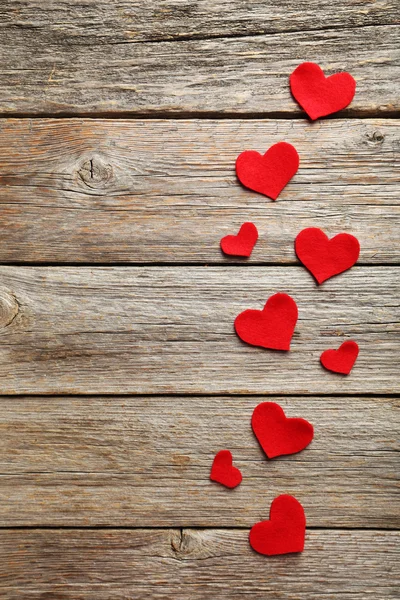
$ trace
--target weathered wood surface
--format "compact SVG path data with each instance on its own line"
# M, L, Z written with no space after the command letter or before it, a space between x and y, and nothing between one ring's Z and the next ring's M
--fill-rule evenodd
M2 226L1 261L62 262L226 262L219 248L220 237L237 230L244 221L253 220L259 228L260 238L250 260L257 263L292 263L296 261L292 240L303 227L320 226L331 236L345 230L357 236L361 245L360 263L398 263L400 259L400 231L398 197L399 145L399 126L396 120L334 120L313 124L302 121L178 121L20 120L0 120L0 219ZM236 158L245 148L263 151L281 139L296 145L301 158L300 170L275 203L242 187L237 181L234 167Z
M338 397L304 398L280 397L272 399L283 407L288 416L301 416L313 423L316 434L312 443L304 452L274 460L267 460L250 428L252 410L266 398L220 397L114 397L92 398L4 397L0 399L0 521L3 526L95 526L178 527L248 527L261 518L268 518L270 502L283 492L293 494L303 503L310 527L396 528L400 525L398 502L399 401L387 398L361 398ZM233 492L208 480L214 454L223 448L229 448L243 474L243 483Z
M0 8L0 21L8 40L12 32L17 33L25 44L38 43L31 38L39 34L46 44L66 43L67 38L72 43L97 44L107 42L111 44L145 41L157 41L220 36L247 35L279 32L357 27L368 25L392 25L399 22L397 3L393 0L355 0L350 3L344 3L339 0L290 0L280 4L272 0L253 0L249 3L243 0L197 0L193 3L182 0L115 0L111 3L107 0L65 0L61 3L57 0L2 0Z
M389 600L398 598L397 582L399 573L398 549L399 536L397 532L323 531L308 531L305 553L267 558L253 553L248 543L248 530L162 530L60 531L51 530L15 531L4 530L0 532L0 549L2 557L0 568L0 587L7 600L124 600L129 598L170 599L178 596L184 600L207 600L241 598L246 597L259 599L336 600L343 597L349 600Z
M395 83L399 80L400 30L396 25L370 26L270 34L245 37L137 43L129 32L137 28L127 19L125 32L117 38L106 20L101 31L108 30L105 35L94 28L87 27L88 21L84 10L80 12L85 24L79 26L70 13L67 26L62 22L44 26L28 20L2 26L0 41L0 103L2 114L82 114L95 113L99 115L185 113L236 113L299 115L301 111L290 95L288 77L297 65L306 60L317 61L328 74L344 70L350 71L357 81L357 93L350 107L342 114L359 115L395 114L399 109L400 102ZM303 9L297 4L298 15L311 14L312 8ZM332 12L336 11L335 4L331 3ZM286 4L278 10L286 12Z
M2 266L0 270L1 315L0 372L0 394L42 393L263 393L296 393L307 394L330 393L394 393L398 388L398 321L399 273L397 267L357 267L317 287L311 275L301 266L273 267L109 267L105 268L69 267L22 267ZM292 351L287 353L255 348L241 342L234 332L233 323L236 316L247 308L261 309L270 295L279 291L288 293L295 298L299 309L299 319L292 342ZM348 378L324 371L318 362L321 352L350 338L357 340L361 351L356 366Z

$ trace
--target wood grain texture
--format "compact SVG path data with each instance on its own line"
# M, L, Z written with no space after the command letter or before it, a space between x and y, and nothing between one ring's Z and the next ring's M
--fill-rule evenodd
M0 587L4 600L123 600L130 598L169 599L177 595L184 600L205 600L241 598L296 600L336 600L343 597L349 600L390 600L398 597L396 583L399 573L398 549L399 534L395 532L325 531L308 531L304 553L268 558L255 554L248 545L248 531L202 530L185 529L181 531L170 530L67 531L0 531L0 547L2 558L0 569Z
M398 400L383 398L314 397L310 398L279 397L270 399L278 402L289 416L301 416L314 424L315 434L312 444L303 452L273 460L267 460L251 430L250 421L255 406L266 399L261 397L113 397L93 398L3 397L0 401L0 520L3 526L79 526L248 527L261 518L268 518L270 504L275 496L288 492L301 500L306 512L308 525L312 527L396 528L400 525L398 505L398 444L400 429ZM228 447L243 475L243 483L233 492L208 480L215 453Z
M343 115L364 115L393 114L398 111L400 101L395 87L399 78L400 28L395 25L373 26L271 34L249 37L135 43L129 36L117 40L111 27L105 35L85 35L69 16L69 27L61 23L43 27L27 22L3 27L0 39L0 102L2 114L82 114L113 115L123 112L127 114L210 113L300 115L301 111L290 95L288 80L290 73L303 61L319 62L328 75L338 71L348 70L357 80L357 92L351 105ZM305 12L297 5L299 15Z
M209 263L237 262L241 259L224 258L219 248L220 237L238 230L243 221L253 220L261 235L249 262L292 264L295 260L293 240L301 229L311 226L321 227L331 236L345 230L358 237L361 245L360 264L398 263L400 259L400 231L398 198L399 144L399 123L394 120L334 120L311 124L301 121L199 121L110 121L85 119L51 120L7 120L0 120L0 218L2 225L0 261L37 262L188 262L205 261ZM237 181L234 168L236 158L245 148L265 152L270 145L282 140L293 142L301 157L300 169L276 202L245 189Z
M11 37L11 33L24 32L26 46L39 34L48 44L65 43L69 39L70 43L92 45L102 43L131 43L143 41L156 41L193 38L228 37L236 35L246 35L345 27L358 27L368 25L391 25L399 22L397 7L395 0L386 0L379 2L372 0L355 0L350 3L344 3L337 0L290 0L280 4L271 0L254 0L250 3L243 0L196 0L192 2L177 0L148 0L144 2L137 0L65 0L61 3L56 0L2 0L0 8L0 19L5 35Z
M303 267L109 267L105 268L69 267L4 267L0 268L1 335L0 354L0 394L45 393L134 393L294 393L307 394L330 393L395 393L398 388L397 354L399 349L398 318L399 276L396 267L357 267L317 287L309 273ZM234 332L233 323L236 316L247 308L261 309L269 296L279 291L288 293L295 298L299 309L299 318L289 354L252 347L241 342ZM325 348L337 347L346 339L356 339L360 347L360 355L350 377L344 377L322 370L318 358Z

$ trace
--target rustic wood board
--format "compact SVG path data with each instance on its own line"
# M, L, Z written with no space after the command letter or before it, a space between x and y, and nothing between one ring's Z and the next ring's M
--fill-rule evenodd
M50 394L81 393L212 393L277 393L315 394L324 393L395 393L398 389L397 353L399 349L398 322L399 272L396 267L357 267L317 287L311 275L301 266L273 267L111 267L107 268L67 267L20 267L2 266L0 270L1 333L0 356L0 394L46 393ZM262 309L268 297L279 291L289 293L296 299L299 309L299 319L289 353L255 348L241 342L234 332L233 323L236 316L247 308ZM347 378L322 370L318 358L325 348L337 347L348 338L356 339L360 347L360 355L352 374Z
M322 227L330 236L344 230L357 236L361 245L360 264L398 263L400 259L400 231L398 198L399 144L399 121L379 119L355 120L334 120L311 124L304 121L275 120L257 121L242 120L210 121L118 121L82 119L44 120L0 120L0 218L2 225L1 261L96 263L122 262L131 263L162 262L175 263L205 261L209 263L227 262L219 250L220 237L237 230L244 221L253 220L259 228L260 238L249 262L261 263L295 263L293 240L301 229L311 226ZM263 151L280 140L291 141L301 156L300 170L276 202L245 189L237 182L234 167L236 158L245 148Z
M396 532L324 531L307 531L306 550L303 554L275 557L269 560L253 552L248 545L248 531L238 530L112 530L106 531L50 530L0 531L0 549L2 557L0 568L1 584L7 600L124 600L128 598L168 599L178 596L184 600L232 599L246 597L260 599L289 598L299 600L336 600L343 597L349 600L390 600L398 597L396 582L399 575L398 547L400 535Z
M247 35L293 31L358 27L366 25L390 25L398 23L398 6L394 0L354 0L350 3L344 3L339 0L303 0L278 3L273 0L254 0L250 3L243 0L198 0L194 2L163 0L147 0L143 2L133 0L90 0L65 0L61 3L57 0L2 0L0 8L0 20L8 40L13 41L12 32L24 31L25 36L20 38L27 46L38 41L31 38L40 35L46 41L46 45L65 42L67 38L74 43L126 43L142 41L159 41L180 38L229 37L235 35Z
M112 30L105 36L82 35L69 16L70 26L54 25L49 36L49 28L26 24L3 27L0 39L0 104L3 115L20 114L101 115L182 113L187 114L244 114L297 115L302 114L289 91L288 76L303 61L317 61L328 74L346 69L357 80L357 92L350 108L343 115L395 115L399 110L400 102L394 82L399 81L400 29L394 25L355 27L214 39L135 43L128 36L122 40L114 39Z
M266 398L258 397L101 397L28 397L11 399L3 396L0 400L0 521L3 526L62 526L211 527L249 527L261 518L268 518L270 502L281 493L293 493L302 503L306 512L308 525L312 527L394 528L400 525L400 517L397 503L398 477L399 401L388 398L313 397L309 398L280 397L271 399L281 404L288 416L302 416L314 424L315 434L312 444L303 452L271 461L266 458L251 430L250 421L255 406ZM214 453L223 448L229 448L243 474L243 483L233 492L208 480Z

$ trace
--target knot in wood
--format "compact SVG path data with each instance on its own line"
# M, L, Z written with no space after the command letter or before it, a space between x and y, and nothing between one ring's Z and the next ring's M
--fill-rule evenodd
M105 163L100 157L96 156L84 161L77 171L80 181L89 188L98 190L101 189L106 188L113 177L113 170L110 164Z
M171 531L171 548L173 553L173 557L178 560L184 560L188 558L195 559L200 559L207 558L213 555L213 551L209 546L207 542L207 533L200 531L196 531L188 529L181 529Z
M367 133L366 135L368 142L372 145L380 145L384 142L385 136L381 131L375 130L377 131L373 131L373 133Z
M17 315L19 311L19 306L18 302L13 294L4 290L0 290L0 327L6 327L11 324Z

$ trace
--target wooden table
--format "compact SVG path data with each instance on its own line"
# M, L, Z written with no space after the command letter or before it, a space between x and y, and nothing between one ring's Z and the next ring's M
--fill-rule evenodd
M257 599L382 600L398 597L399 503L397 493L398 406L399 190L399 37L397 0L316 1L170 0L2 0L0 7L0 403L0 597L5 600ZM346 69L357 79L357 93L350 107L334 117L310 124L289 94L288 75L303 60L317 61L328 74ZM284 355L243 345L233 332L233 319L244 308L259 308L277 290L292 294L301 313L290 353ZM319 287L294 257L293 239L302 228L321 226L329 236L346 230L359 238L362 252L356 267ZM281 493L292 493L303 503L307 517L306 549L303 554L266 558L250 550L248 531L257 520L268 518L271 501ZM263 151L281 139L295 144L301 158L300 170L275 203L238 185L234 171L235 158L244 149ZM315 425L315 440L305 452L267 461L250 429L252 409L266 398L279 402L289 416L303 416ZM237 230L243 221L255 221L261 237L249 261L222 257L219 238ZM353 338L360 344L359 360L348 378L324 371L318 361L322 351ZM228 447L245 478L233 492L208 481L213 455Z

